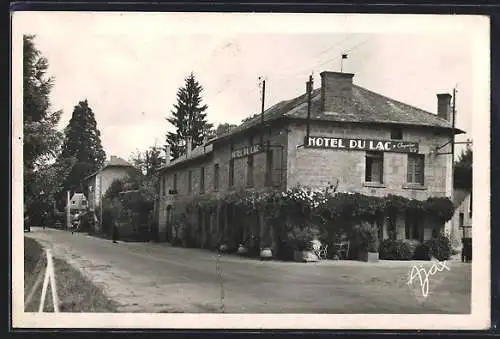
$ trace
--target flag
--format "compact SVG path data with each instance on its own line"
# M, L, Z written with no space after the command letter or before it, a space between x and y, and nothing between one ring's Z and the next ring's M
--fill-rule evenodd
M348 55L346 54L342 54L342 59L347 59L348 57Z

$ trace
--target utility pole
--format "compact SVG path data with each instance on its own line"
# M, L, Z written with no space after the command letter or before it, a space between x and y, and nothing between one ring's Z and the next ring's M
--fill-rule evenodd
M261 146L262 147L264 143L264 112L265 102L266 80L261 77L258 78L261 79L262 79L262 89L261 108L261 138L260 142Z
M455 131L456 103L456 95L457 91L456 86L453 90L453 94L452 111L452 125L453 131L451 148L452 162L452 164L454 164L455 148Z
M70 209L70 192L68 189L67 193L66 212L67 223L66 221L66 229L69 229L71 227L71 223L70 216L71 218Z
M307 120L306 129L307 127L306 134L306 139L304 145L306 145L309 143L310 129L310 124L311 104L311 97L313 85L313 78L311 74L307 83Z

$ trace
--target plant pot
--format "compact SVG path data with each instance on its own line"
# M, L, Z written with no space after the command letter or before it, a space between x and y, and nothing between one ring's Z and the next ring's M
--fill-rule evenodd
M241 255L244 255L248 253L248 248L244 247L246 246L240 245L239 246L237 250L237 253Z
M316 262L318 261L318 257L315 255L313 251L308 250L304 250L300 251L296 250L294 252L294 261L301 262Z
M379 252L374 252L362 251L360 252L358 257L360 261L369 262L378 262L379 260Z
M272 250L269 248L264 248L260 250L260 258L265 259L269 259L273 257Z

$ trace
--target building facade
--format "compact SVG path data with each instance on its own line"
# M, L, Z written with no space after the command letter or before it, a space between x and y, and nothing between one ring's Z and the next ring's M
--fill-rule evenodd
M116 156L111 156L109 160L104 165L100 170L85 178L85 186L87 187L88 195L89 207L91 211L95 211L100 206L102 198L103 197L113 181L119 179L123 179L127 177L131 168L134 168L130 163Z
M452 197L452 157L450 153L452 135L462 132L451 127L450 94L437 94L437 114L425 111L383 96L353 84L353 74L330 72L322 72L320 88L312 91L310 105L307 94L277 104L265 111L263 115L254 116L227 133L192 149L190 141L187 142L187 154L168 162L159 172L160 194L158 209L159 239L166 239L173 215L181 209L184 202L199 196L215 196L220 197L240 189L252 189L271 188L282 190L300 185L315 188L335 187L340 191L357 192L369 195L382 196L394 194L413 199L424 200L430 197ZM409 238L423 241L429 239L435 231L444 225L435 225L424 217L419 224L409 223L402 217L397 223L397 239ZM385 224L380 233L387 237L387 228Z
M472 238L472 193L470 190L462 189L454 189L453 201L455 208L455 212L450 222L451 223L450 234L454 247L459 248L461 247L463 238Z

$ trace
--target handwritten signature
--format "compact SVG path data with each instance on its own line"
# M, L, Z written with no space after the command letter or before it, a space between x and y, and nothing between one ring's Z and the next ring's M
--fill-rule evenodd
M427 272L426 268L421 264L412 267L408 283L410 287L417 278L420 283L422 294L425 299L428 295L429 289L429 278L438 272L444 271L445 269L449 271L450 269L447 265L447 261L439 262L441 261L434 261L434 263Z

